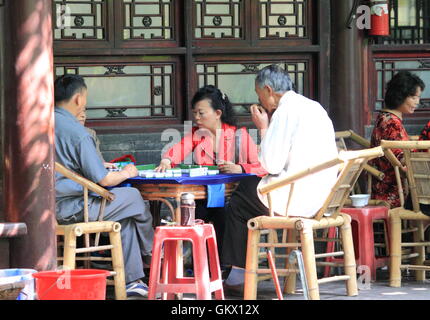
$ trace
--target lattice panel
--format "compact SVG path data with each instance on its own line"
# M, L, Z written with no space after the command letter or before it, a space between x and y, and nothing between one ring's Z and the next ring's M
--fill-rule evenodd
M278 39L294 37L297 38L302 38L307 36L307 20L306 22L308 4L308 0L293 0L289 1L273 0L259 0L259 4L260 20L261 24L259 29L260 31L260 39Z
M407 70L419 76L425 83L429 83L430 79L430 59L425 59L378 59L375 64L377 75L377 95L375 105L375 110L379 110L384 108L384 97L387 83L395 74L401 70ZM430 109L430 91L427 87L421 95L420 103L418 109Z
M174 40L174 4L172 0L145 1L125 0L123 2L124 20L123 34L124 40L133 40L137 39L144 40Z
M244 9L243 0L231 0L227 1L223 0L194 0L195 24L195 39L243 39L243 11Z
M64 1L54 0L53 6L54 18L54 40L106 40L107 36L106 26L107 16L107 0L91 0L87 1L77 0L72 0Z
M210 84L216 86L223 92L227 94L234 107L236 114L248 114L250 105L258 102L258 98L255 92L255 81L256 73L261 69L273 63L270 62L257 63L244 62L242 63L213 63L197 64L198 86L201 87ZM289 62L277 63L287 71L295 85L297 93L304 94L307 87L308 69L308 61Z
M164 118L170 118L175 117L174 102L176 67L174 63L170 64L152 64L89 66L56 66L56 75L62 75L66 73L78 74L83 76L88 87L87 114L89 119L129 118L144 119L157 117Z

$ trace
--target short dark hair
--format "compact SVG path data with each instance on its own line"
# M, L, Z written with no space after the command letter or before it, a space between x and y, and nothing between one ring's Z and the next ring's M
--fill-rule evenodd
M396 109L403 104L406 99L410 96L414 96L416 93L418 87L420 87L423 92L425 88L425 83L416 75L408 71L400 71L388 82L384 100L385 102L385 107L389 109Z
M84 80L82 76L73 74L66 74L59 77L55 80L54 85L55 99L55 103L63 102L65 101L69 101L76 93L80 91L84 88L86 89L87 87Z
M212 85L206 85L198 90L193 97L191 103L193 109L198 102L206 99L210 101L211 107L215 110L222 110L221 121L230 125L236 125L236 120L234 114L233 107L227 95L222 93L219 89Z

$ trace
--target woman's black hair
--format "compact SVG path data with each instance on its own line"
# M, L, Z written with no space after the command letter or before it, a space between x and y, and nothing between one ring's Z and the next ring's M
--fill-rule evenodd
M425 88L425 83L416 75L408 71L400 71L388 82L385 97L384 99L386 108L391 109L397 109L401 105L402 105L407 98L415 95L418 87L420 87L423 92Z
M56 79L54 83L55 103L61 103L59 102L69 101L76 93L80 91L84 88L86 89L87 87L84 80L82 76L73 74L66 74L61 76Z
M234 114L233 107L226 94L223 94L219 89L212 85L206 85L198 90L195 94L191 102L192 108L194 109L196 104L200 101L206 99L210 101L211 107L215 110L222 110L221 121L230 125L236 125L236 120Z

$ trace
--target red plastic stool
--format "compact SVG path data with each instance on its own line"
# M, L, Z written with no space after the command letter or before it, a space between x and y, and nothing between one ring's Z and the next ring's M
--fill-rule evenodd
M367 207L358 208L346 207L342 209L342 212L351 216L352 220L351 224L352 228L355 255L357 266L363 265L369 267L371 274L371 278L374 282L376 279L376 269L383 267L388 265L389 261L388 247L389 241L388 237L389 233L388 208L384 206L365 206ZM386 237L385 241L387 244L386 248L387 252L387 256L375 257L375 249L373 225L375 220L383 220L386 228ZM330 228L328 234L328 238L334 238L336 235L336 228ZM326 258L326 262L342 262L344 259L330 257ZM328 242L326 252L334 252L334 242ZM330 275L330 266L326 266L324 272L324 276L327 277Z
M165 226L157 227L155 231L150 274L148 299L153 301L158 293L167 293L167 299L174 299L174 293L195 293L198 300L210 300L212 292L215 292L215 298L218 300L223 300L224 296L220 266L216 238L214 229L211 224L198 224L193 226ZM177 270L177 252L179 241L192 241L192 248L194 272L194 277L178 277ZM161 255L164 244L164 257L161 269Z

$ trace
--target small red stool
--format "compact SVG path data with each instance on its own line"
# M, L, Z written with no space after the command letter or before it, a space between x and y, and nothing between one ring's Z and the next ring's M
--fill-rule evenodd
M165 226L157 227L155 231L150 274L148 299L153 301L158 293L167 293L167 299L174 299L174 293L195 293L198 300L210 300L212 292L215 292L215 298L218 300L223 300L224 296L220 266L216 238L214 229L211 224L197 224L193 226ZM177 270L178 263L177 254L179 241L191 241L192 245L193 262L194 270L194 277L178 277ZM164 245L164 256L162 268L161 267L162 246Z
M387 266L389 262L388 247L389 239L385 239L387 252L387 256L383 256L379 257L375 256L375 249L373 225L375 220L383 220L386 228L386 237L388 238L389 233L388 208L384 206L367 206L362 208L346 207L341 211L351 216L352 220L351 224L352 228L355 255L357 266L364 265L369 267L371 274L371 278L374 282L376 279L376 269ZM334 238L336 235L336 228L330 228L328 234L328 238ZM327 252L334 252L334 242L327 242ZM340 262L344 259L330 257L326 259L326 262ZM325 266L324 277L329 276L331 266Z

